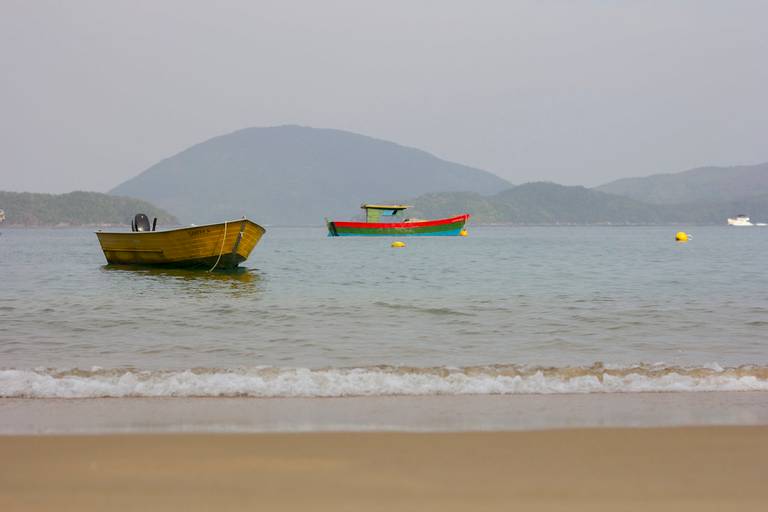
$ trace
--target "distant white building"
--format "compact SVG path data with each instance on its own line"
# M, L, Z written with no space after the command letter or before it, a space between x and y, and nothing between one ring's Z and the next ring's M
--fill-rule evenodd
M0 209L0 223L4 221L5 219L5 214L4 210Z

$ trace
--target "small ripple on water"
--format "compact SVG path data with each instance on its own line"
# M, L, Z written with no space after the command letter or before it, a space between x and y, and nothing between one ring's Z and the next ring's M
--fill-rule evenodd
M472 313L447 307L428 307L397 303L393 303L378 301L373 304L377 306L399 311L422 313L426 314L435 315L460 316L476 316Z

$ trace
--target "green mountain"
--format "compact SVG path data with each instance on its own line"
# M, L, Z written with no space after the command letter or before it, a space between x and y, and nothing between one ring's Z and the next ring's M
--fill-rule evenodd
M577 186L565 186L552 183L537 182L520 185L490 196L482 196L478 194L428 194L412 200L415 208L414 216L440 217L463 212L473 214L473 222L484 223L539 224L545 225L556 224L639 224L664 222L663 216L658 215L655 208L634 200Z
M629 197L644 202L658 204L672 204L706 202L723 202L736 201L768 194L768 162L757 165L726 167L704 167L673 174L659 174L646 177L620 179L598 187L595 190Z
M198 223L247 216L262 224L292 225L301 224L321 224L324 217L348 218L357 213L361 203L405 198L432 192L468 191L483 194L493 194L510 187L509 183L486 171L446 161L420 150L344 131L293 126L249 128L203 142L158 163L139 175L114 188L110 193L144 199L170 211L186 222Z
M0 191L0 209L4 210L6 216L5 225L35 226L50 226L67 225L71 226L88 225L129 225L135 213L146 213L150 218L157 217L159 225L178 224L177 219L170 214L144 201L131 198L114 196L100 193L79 191L58 195L35 193L21 193Z
M626 197L577 186L564 186L552 183L538 182L521 185L490 196L473 193L449 193L429 194L410 200L414 206L412 217L444 217L463 212L473 214L473 222L480 223L524 224L533 225L579 225L600 224L623 225L650 224L725 224L727 218L746 211L755 221L768 222L768 194L739 200L718 202L712 201L662 205L646 203Z

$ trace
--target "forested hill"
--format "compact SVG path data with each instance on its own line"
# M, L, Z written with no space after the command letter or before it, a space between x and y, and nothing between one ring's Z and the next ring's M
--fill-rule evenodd
M661 204L674 204L708 202L728 202L768 195L768 162L763 164L726 167L703 167L677 173L652 175L647 177L627 178L614 181L596 188L600 191L624 196L648 203Z
M345 218L357 214L361 203L400 199L432 192L467 191L490 195L510 187L510 183L486 171L443 160L424 151L345 131L294 126L273 127L244 129L200 143L158 163L139 175L114 188L111 193L148 200L178 216L182 221L200 223L247 216L260 223L277 225L322 224L324 217Z
M0 209L5 211L6 219L3 225L14 226L62 226L129 225L135 213L146 213L150 218L157 217L159 225L178 224L177 220L173 215L142 200L99 193L78 191L59 195L36 193L24 193L0 191Z
M412 216L429 218L444 217L463 212L472 214L474 223L486 223L542 225L583 225L596 224L619 225L662 224L684 223L697 224L724 225L728 217L747 211L752 219L761 222L768 222L768 194L744 199L723 201L703 201L692 203L666 204L662 205L647 203L624 197L578 186L564 186L552 183L539 182L521 185L490 196L471 193L451 193L429 194L410 200L414 206Z

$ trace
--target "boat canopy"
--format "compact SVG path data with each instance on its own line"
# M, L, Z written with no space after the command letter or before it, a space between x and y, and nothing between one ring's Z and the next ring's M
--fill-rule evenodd
M380 222L381 216L393 216L401 211L411 207L410 205L397 205L375 204L362 204L361 208L366 210L366 222Z

